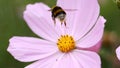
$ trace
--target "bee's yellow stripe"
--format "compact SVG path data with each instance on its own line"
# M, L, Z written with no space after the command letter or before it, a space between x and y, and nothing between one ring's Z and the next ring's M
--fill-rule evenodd
M61 9L56 10L53 14L56 15L58 13L64 11Z

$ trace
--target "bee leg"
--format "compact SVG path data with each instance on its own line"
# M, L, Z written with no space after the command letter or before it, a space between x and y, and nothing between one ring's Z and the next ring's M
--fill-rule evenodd
M61 22L61 26L63 23L64 22Z
M66 21L64 21L64 25L66 26Z
M56 25L56 21L54 17L52 17L53 21L54 21L54 25Z
M54 18L54 25L56 25L56 20Z

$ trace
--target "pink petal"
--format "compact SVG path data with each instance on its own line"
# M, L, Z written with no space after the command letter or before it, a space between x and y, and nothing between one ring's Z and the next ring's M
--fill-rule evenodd
M96 52L100 52L99 51L101 47L102 42L100 41L92 47L86 49L88 50Z
M44 58L49 56L52 55L58 51L58 49L55 45L55 43L52 43L48 41L36 38L30 37L14 37L10 39L9 42L10 42L9 45L8 49L7 49L9 53L13 55L11 56L14 56L14 58L20 61L25 62L29 62Z
M80 47L76 48L82 50L87 50L96 52L100 52L99 51L101 48L102 41L99 41L98 43L91 47L87 48L78 48Z
M58 62L55 63L57 64L54 64L53 68L83 68L81 66L77 61L72 55L72 53L67 53L63 55L58 61Z
M59 6L65 9L75 9L79 7L81 5L79 5L81 1L79 0L73 0L75 1L71 0L57 0L57 6Z
M42 3L37 3L35 4L32 5L32 4L27 5L27 7L25 11L24 12L24 18L28 25L34 33L35 33L39 36L43 38L48 40L56 42L54 41L56 41L58 36L59 36L59 33L57 33L61 31L59 31L52 27L54 27L55 26L51 16L51 12L47 10L50 10L50 8L44 4Z
M101 39L103 34L104 28L104 23L107 21L101 16L100 16L97 22L93 28L82 38L77 41L76 42L77 47L84 48L88 48L93 46L98 43Z
M96 21L99 15L99 6L97 0L87 1L89 0L58 0L57 3L57 5L62 7L64 9L71 9L71 10L74 9L72 10L76 9L76 11L68 11L66 10L67 14L66 20L68 21L66 21L68 24L67 23L68 27L67 25L68 30L68 34L73 35L74 35L75 39L77 40L81 38L83 36L92 28Z
M72 52L72 54L74 57L82 67L79 68L101 68L101 61L99 55L97 53L89 51L77 50L76 50Z
M26 68L52 68L57 61L57 59L63 54L59 52L55 54L46 58L39 60L25 67Z
M116 54L119 60L120 60L120 45L116 50Z
M67 30L65 30L66 32L64 33L68 32L66 33L71 34L72 33L73 25L74 24L76 19L78 19L76 16L76 14L80 13L79 12L78 8L80 4L79 5L80 0L57 0L57 6L58 6L62 7L67 14L66 16ZM66 28L65 27L65 29L66 29Z

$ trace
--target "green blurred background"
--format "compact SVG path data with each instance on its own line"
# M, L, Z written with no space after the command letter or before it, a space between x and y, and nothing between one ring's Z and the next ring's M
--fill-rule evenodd
M54 6L56 2L56 0L0 0L0 68L23 68L30 63L26 63L20 62L14 59L6 50L8 46L9 41L7 40L13 36L36 36L28 27L23 19L22 14L25 9L25 6L30 3L41 2L43 2L51 7L52 6ZM99 53L101 57L102 63L102 68L120 68L120 62L116 57L115 53L115 49L120 43L120 11L117 6L113 1L114 0L99 0L99 1L101 8L101 12L100 14L104 16L107 20L106 26L105 29L105 36L104 34L105 39L104 39L102 48Z

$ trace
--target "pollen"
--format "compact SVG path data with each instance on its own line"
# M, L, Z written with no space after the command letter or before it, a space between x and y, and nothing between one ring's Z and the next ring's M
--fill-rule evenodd
M58 40L57 45L59 50L62 52L66 53L72 51L74 48L75 50L75 42L72 36L66 35L61 35L61 36Z

